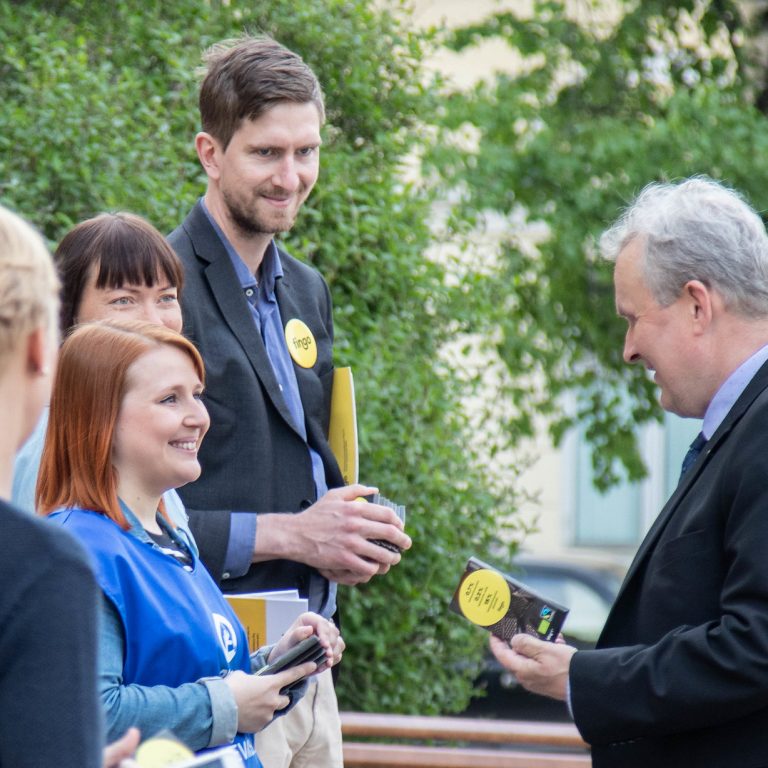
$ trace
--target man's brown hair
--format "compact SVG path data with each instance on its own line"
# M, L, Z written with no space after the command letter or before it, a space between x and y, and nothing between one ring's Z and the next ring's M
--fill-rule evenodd
M200 88L199 103L202 129L220 142L224 150L244 119L254 120L279 103L290 102L300 104L311 103L316 106L322 124L325 116L322 90L316 76L301 57L267 36L252 37L248 36L220 42L208 49L203 56L205 74Z

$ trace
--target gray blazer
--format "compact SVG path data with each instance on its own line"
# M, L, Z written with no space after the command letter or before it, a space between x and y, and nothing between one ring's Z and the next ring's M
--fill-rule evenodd
M304 440L296 431L234 269L225 248L198 202L181 225L168 238L184 265L185 282L181 298L185 333L201 352L206 366L205 402L212 424L200 450L201 479L180 489L203 562L224 591L236 592L295 587L306 597L312 580L324 580L311 566L284 560L254 564L243 577L222 580L232 515L241 512L297 513L317 500L311 464ZM284 277L277 281L276 294L283 325L297 317L309 327L317 343L318 357L312 369L294 365L305 416L308 442L323 460L328 488L341 486L344 481L327 441L333 371L332 348L333 338L332 307L328 286L317 271L279 250Z

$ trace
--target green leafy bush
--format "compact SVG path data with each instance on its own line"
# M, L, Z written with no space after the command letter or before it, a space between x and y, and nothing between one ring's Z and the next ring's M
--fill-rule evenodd
M467 330L484 331L486 300L480 282L447 281L445 267L428 256L433 193L426 186L404 182L404 165L426 139L419 121L437 111L421 65L425 40L411 30L400 8L356 0L273 0L263 3L192 0L89 2L0 2L0 200L35 221L53 244L71 224L104 209L136 211L167 232L178 224L205 187L192 144L197 125L195 70L201 49L214 41L247 31L266 31L304 56L324 83L328 106L321 179L286 244L294 254L316 265L329 279L335 302L338 364L352 364L358 390L362 459L361 478L409 508L408 526L415 547L390 574L356 590L342 589L341 600L347 650L340 686L341 705L352 709L430 713L462 710L486 641L485 635L447 611L447 604L467 555L488 552L516 505L514 465L504 483L492 477L477 451L497 438L475 440L462 404L475 380L461 381L440 350ZM499 453L492 466L504 469Z

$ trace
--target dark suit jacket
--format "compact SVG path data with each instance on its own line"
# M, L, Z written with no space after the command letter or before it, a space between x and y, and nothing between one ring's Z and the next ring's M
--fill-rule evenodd
M570 681L575 722L585 740L592 744L594 768L686 768L754 768L768 764L768 363L753 378L661 512L638 550L594 651L580 651L572 658Z
M253 565L244 577L222 580L231 516L240 512L298 512L317 500L310 457L303 439L296 431L234 269L225 248L199 203L168 239L185 266L185 282L181 299L185 333L201 351L206 367L205 401L212 423L200 449L201 479L180 489L204 563L225 592L297 587L306 596L311 580L322 579L315 570L303 564L279 559ZM309 370L294 364L305 415L308 442L323 459L328 487L343 485L343 479L326 440L333 373L332 348L333 337L332 308L328 287L317 271L280 251L284 277L276 282L276 294L283 325L295 317L308 325L317 343L318 355L315 365Z

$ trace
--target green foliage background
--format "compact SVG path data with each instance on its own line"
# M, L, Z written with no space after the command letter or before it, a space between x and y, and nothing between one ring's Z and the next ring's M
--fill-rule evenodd
M435 111L434 98L421 69L423 41L390 9L378 11L362 0L326 0L208 3L199 0L88 2L0 2L0 200L36 222L53 244L73 224L102 210L130 210L144 215L162 231L174 229L205 187L192 144L198 127L195 72L203 47L246 30L267 32L303 55L316 71L326 91L329 121L325 129L321 179L286 245L293 253L317 266L329 280L334 297L338 364L353 364L358 391L363 481L378 485L387 496L407 504L414 548L390 574L358 589L342 589L343 625L348 645L340 687L341 706L353 709L431 713L463 709L485 644L485 636L446 609L465 557L489 550L501 530L496 514L515 510L514 467L505 485L492 485L469 438L471 430L461 405L474 381L460 384L438 352L465 329L483 327L464 283L446 280L445 269L427 256L432 191L406 182L403 170L415 146L425 140L418 119Z
M622 2L534 0L532 14L516 13L508 2L482 22L445 34L445 44L472 57L476 45L488 39L501 39L524 58L520 73L502 74L468 92L446 93L443 126L451 133L471 126L478 132L477 146L467 151L443 142L436 144L429 159L447 188L463 188L465 198L456 215L467 221L491 211L517 217L509 229L493 288L502 337L497 348L514 376L507 395L518 405L510 425L529 432L531 413L548 413L553 436L558 441L569 427L579 423L592 446L596 483L603 488L625 476L637 480L645 471L635 442L638 424L661 416L653 385L640 367L630 368L621 361L623 324L612 315L611 267L597 258L596 238L647 183L705 173L742 191L758 211L768 209L768 125L765 114L765 15L760 3L702 0ZM531 250L520 235L520 221L545 225L548 234ZM616 18L606 18L605 7L620 9Z

